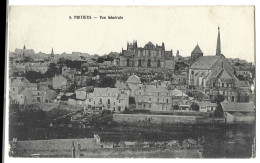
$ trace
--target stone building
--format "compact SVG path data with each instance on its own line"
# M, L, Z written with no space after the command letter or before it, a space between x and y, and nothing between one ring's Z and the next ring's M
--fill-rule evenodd
M239 101L239 96L244 96L244 93L240 93L241 91L243 92L243 90L239 90L241 83L238 78L234 75L234 70L232 66L231 66L229 62L223 54L221 54L220 34L219 27L218 30L218 37L217 42L216 55L212 56L202 56L197 59L197 61L190 66L189 71L188 78L189 78L188 82L189 86L195 87L198 89L202 90L210 95L219 95L219 94L224 96L226 100L231 100L229 101L235 102Z
M193 63L199 58L202 56L203 56L203 52L201 50L198 44L197 44L193 51L191 53L191 63Z
M104 110L104 109L113 111L117 112L121 112L125 110L125 109L129 107L129 95L125 92L124 91L117 88L110 88L106 87L108 88L94 88L94 89L93 93L89 93L87 96L86 100L86 104L88 108L88 109L97 110Z
M33 100L33 95L30 89L29 88L30 83L26 78L22 77L17 77L15 78L11 78L10 81L10 87L9 91L10 101L11 104L31 104Z
M174 63L172 51L166 51L165 48L164 43L160 46L156 44L156 47L153 43L149 42L142 48L137 46L137 41L132 42L134 43L127 43L127 49L125 50L122 49L122 53L120 55L119 63L121 67L148 68L163 68L174 69L175 64Z
M135 75L131 75L125 83L125 87L129 88L131 97L134 97L136 106L136 109L140 110L161 111L172 111L174 105L178 105L178 109L179 108L183 110L184 104L188 109L190 105L186 94L179 90L175 89L172 90L168 89L168 84L162 83L161 81L159 82L148 84L144 83L144 84L141 82L139 77Z

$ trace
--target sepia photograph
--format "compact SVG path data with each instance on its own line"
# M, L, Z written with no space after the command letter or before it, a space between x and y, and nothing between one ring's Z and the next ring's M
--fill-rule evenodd
M82 6L15 6L10 5L8 9L7 78L6 128L8 145L8 157L13 158L168 158L172 159L181 158L256 158L256 142L255 53L255 6L239 6Z

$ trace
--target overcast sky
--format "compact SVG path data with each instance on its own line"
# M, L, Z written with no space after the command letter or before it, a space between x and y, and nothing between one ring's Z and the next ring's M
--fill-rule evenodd
M217 33L218 25L220 28L222 53L228 58L239 58L254 62L254 7L232 6L207 7L203 6L197 7L186 6L170 7L158 7L153 6L145 7L101 7L75 6L71 7L49 6L16 6L9 9L9 51L11 52L18 48L23 48L24 43L28 49L33 49L37 53L39 52L50 53L53 46L55 54L77 52L102 55L111 52L120 52L122 48L126 48L127 41L137 40L138 46L143 47L146 43L150 41L155 44L160 44L164 41L166 50L172 50L175 56L178 49L181 56L190 56L191 52L198 43L204 55L215 55L216 51ZM99 16L123 16L122 20L99 19ZM73 19L69 19L69 16L73 17L79 15L91 16L93 19L83 19L79 20ZM98 17L96 20L92 17Z

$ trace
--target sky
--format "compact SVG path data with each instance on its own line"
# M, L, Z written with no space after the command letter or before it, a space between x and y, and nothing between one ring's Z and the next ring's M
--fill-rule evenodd
M181 56L190 56L191 52L198 43L205 56L216 54L216 46L217 42L218 26L220 27L221 46L222 54L229 58L236 58L245 59L250 62L254 62L254 8L251 6L153 6L132 7L128 6L119 6L115 7L111 6L31 6L11 6L9 9L9 36L8 43L9 51L12 52L17 48L21 48L25 45L27 49L33 49L36 53L41 52L50 54L53 46L55 54L78 52L103 55L112 52L121 52L122 48L126 49L127 41L131 42L137 39L138 46L142 47L150 41L154 44L160 45L164 42L166 50L172 50L175 56L178 49ZM122 16L124 19L100 19L99 16ZM93 19L73 19L76 16L82 15L91 16ZM68 19L70 15L72 19Z

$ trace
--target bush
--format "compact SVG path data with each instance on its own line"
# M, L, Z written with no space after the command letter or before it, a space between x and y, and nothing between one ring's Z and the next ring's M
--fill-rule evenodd
M174 105L173 108L175 110L179 110L179 106L178 105Z
M191 110L199 111L199 105L196 103L192 103L191 108L193 109Z
M129 104L136 104L135 101L134 97L129 97Z

